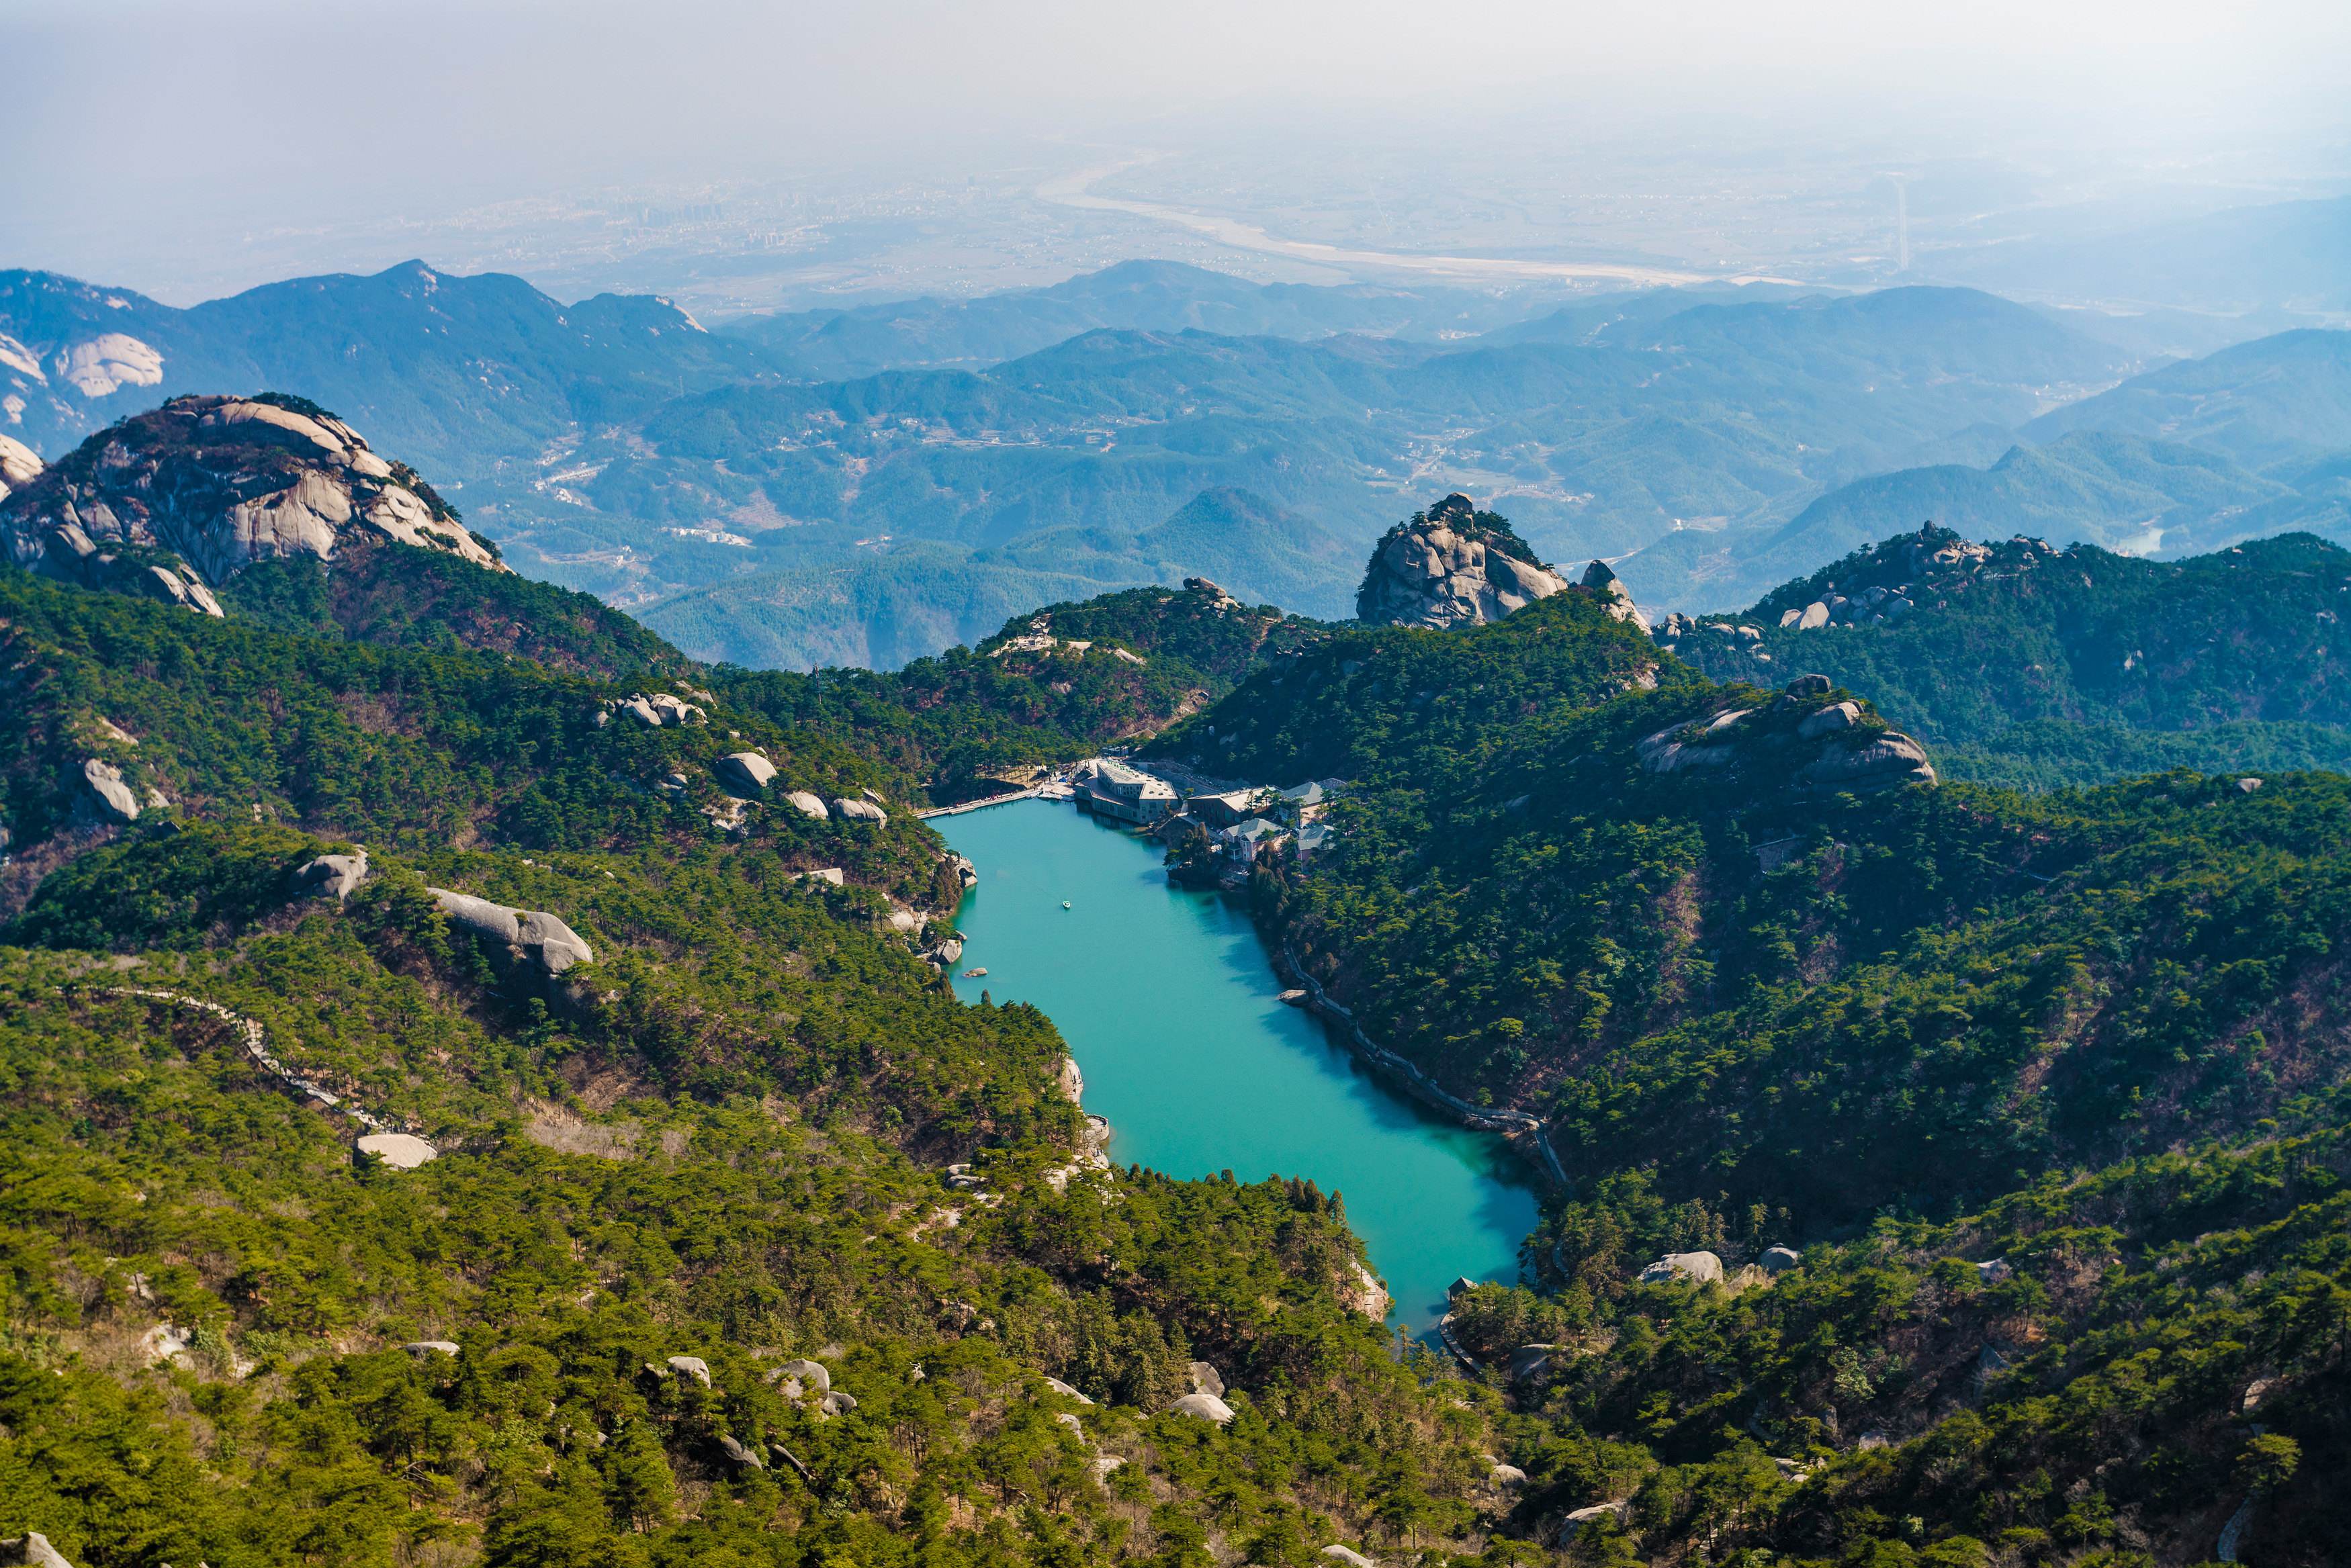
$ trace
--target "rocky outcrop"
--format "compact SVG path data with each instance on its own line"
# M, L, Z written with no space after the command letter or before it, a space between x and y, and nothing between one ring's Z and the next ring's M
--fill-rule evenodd
M1541 563L1498 514L1478 512L1466 497L1454 493L1389 531L1376 547L1357 598L1357 618L1366 623L1443 628L1494 621L1568 587L1564 579Z
M1635 626L1645 632L1652 630L1648 619L1634 602L1629 592L1604 561L1594 559L1589 563L1579 585L1595 597L1612 618Z
M434 1355L455 1358L460 1355L461 1348L457 1343L445 1340L425 1340L407 1343L400 1347L412 1356L420 1359Z
M1775 1276L1797 1268L1802 1261L1800 1251L1783 1245L1775 1245L1765 1249L1759 1260L1759 1264L1766 1273Z
M0 548L26 569L90 586L150 595L214 616L222 610L210 590L259 562L302 556L334 564L359 535L445 553L487 568L504 570L496 556L416 474L377 455L350 426L299 401L186 396L120 422L55 465L8 483L0 503Z
M367 853L363 848L351 855L332 854L318 857L297 868L292 877L298 889L316 897L333 897L340 902L365 881L370 873Z
M559 975L576 964L594 962L590 946L557 915L501 906L484 899L446 889L428 887L427 891L453 924L505 945L516 955L528 959L549 975Z
M46 1536L37 1532L28 1532L21 1537L0 1538L0 1563L26 1565L26 1568L73 1568L73 1564L53 1547Z
M807 816L818 820L829 820L830 814L822 799L811 792L801 790L790 792L786 797L788 803Z
M426 1139L406 1133L376 1133L359 1137L355 1147L360 1153L373 1158L387 1168L402 1170L417 1168L437 1158L439 1151Z
M887 813L880 806L867 800L841 797L831 802L831 810L834 815L846 819L872 822L876 827L886 826L888 819Z
M767 757L756 752L747 751L728 754L719 759L714 769L723 783L748 793L762 793L778 775L776 769Z
M1886 728L1863 704L1850 700L1825 703L1831 686L1825 676L1805 675L1792 680L1780 696L1760 705L1734 701L1702 716L1652 733L1635 743L1635 754L1644 770L1657 774L1712 774L1739 778L1751 787L1782 787L1801 794L1869 794L1910 784L1934 784L1938 777L1922 747L1907 734Z
M705 1387L710 1387L712 1380L709 1368L706 1362L701 1358L684 1355L673 1355L666 1358L665 1366L671 1375L692 1377Z
M1239 601L1212 580L1200 576L1192 576L1182 580L1185 591L1200 595L1209 600L1211 607L1219 613L1241 608Z
M777 1371L786 1384L787 1397L798 1399L804 1393L821 1395L831 1390L831 1380L829 1369L821 1363L801 1357L783 1364Z
M1666 1254L1646 1267L1638 1276L1640 1282L1647 1284L1684 1282L1717 1282L1723 1278L1723 1268L1720 1258L1710 1251Z
M1797 774L1802 784L1818 793L1847 792L1864 794L1908 784L1934 784L1938 777L1922 747L1908 735L1889 730L1872 739L1832 746Z
M0 500L5 500L11 491L28 485L42 472L45 466L33 450L11 437L0 433Z
M596 721L601 729L613 715L628 718L648 728L680 727L708 722L705 709L667 692L651 694L638 693L626 698L611 699L602 705Z
M98 810L106 817L125 824L136 821L141 813L142 805L137 794L127 783L121 769L100 759L86 759L80 769L81 779Z
M1235 1413L1218 1396L1196 1392L1178 1397L1168 1407L1168 1413L1210 1421L1220 1426L1229 1424L1235 1417Z

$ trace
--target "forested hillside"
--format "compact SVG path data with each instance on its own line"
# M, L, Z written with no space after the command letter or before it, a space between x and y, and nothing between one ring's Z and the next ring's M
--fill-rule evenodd
M160 1562L562 1564L1301 1560L1329 1541L1477 1549L1510 1503L1479 1453L1496 1401L1395 1362L1382 1328L1351 1309L1360 1251L1333 1202L1302 1184L1183 1183L1099 1169L1062 1084L1063 1044L1033 1009L960 1006L921 956L961 888L951 861L906 808L927 733L887 690L866 700L900 716L903 760L805 677L758 676L757 691L689 691L645 722L596 667L631 667L633 640L569 647L571 673L492 648L388 646L64 585L3 569L11 924L0 929L0 1532L38 1531L80 1568ZM1164 634L1208 667L1247 662L1270 618ZM468 566L484 613L465 613L463 578L436 579L439 628L501 623L505 577ZM1070 628L1152 645L1153 599L1074 611ZM522 912L526 945L484 934L481 916L438 888ZM973 711L1025 679L990 659ZM1203 1378L1224 1391L1197 1410L1165 1413ZM757 753L775 772L761 789L725 758ZM423 553L388 545L375 568L396 573ZM549 919L577 950L531 946ZM820 818L783 796L832 800Z
M1444 631L1303 621L1197 581L1053 606L898 674L708 670L588 600L351 524L326 555L254 560L220 582L222 612L0 568L8 862L0 903L0 1531L40 1530L79 1568L154 1563L1305 1563L1341 1542L1378 1561L2057 1565L2204 1562L2226 1537L2250 1562L2319 1565L2351 1521L2331 1480L2350 1461L2342 932L2351 928L2351 784L2333 772L2180 773L2031 795L1949 780L1943 725L2082 724L2072 710L2011 714L1949 643L2014 659L2132 630L2129 668L2082 656L2066 701L2130 734L2339 722L2329 665L2341 552L2298 538L2178 566L1915 535L1772 595L1754 638L1677 620L1654 639L1605 595L1571 586L1494 623ZM1343 779L1319 855L1261 857L1248 895L1289 971L1466 1103L1532 1117L1561 1169L1517 1285L1465 1291L1447 1328L1456 1362L1395 1345L1368 1316L1343 1205L1305 1180L1181 1182L1101 1167L1049 1018L948 992L962 868L913 812L1116 740L1264 783ZM1878 649L1881 662L1823 675L1797 667L1809 648Z
M1954 776L2032 787L2109 780L2173 767L2259 771L2351 765L2351 551L2305 535L2290 535L2172 563L2130 558L2086 544L2061 550L2024 538L1979 545L1945 527L1931 526L1865 546L1772 592L1742 615L1674 619L1658 635L1684 659L1718 679L1770 682L1801 670L1824 671L1934 745L1938 764Z
M1872 1563L2202 1562L2238 1510L2258 1522L2262 1562L2322 1563L2346 1522L2327 1476L2351 1459L2339 1308L2351 1295L2338 1134L2351 1046L2341 1007L2351 789L2337 774L2174 775L2034 797L1937 781L1925 749L1828 677L1716 685L1572 588L1490 626L1444 632L1353 629L1268 667L1155 744L1247 778L1346 777L1316 857L1261 859L1251 891L1271 940L1360 1026L1470 1104L1535 1115L1567 1176L1527 1254L1535 1292L1476 1292L1455 1324L1519 1401L1518 1454L1557 1511L1625 1500L1621 1524L1577 1536L1578 1560L1723 1561L1727 1552ZM2321 702L2325 683L2277 675L2275 700Z

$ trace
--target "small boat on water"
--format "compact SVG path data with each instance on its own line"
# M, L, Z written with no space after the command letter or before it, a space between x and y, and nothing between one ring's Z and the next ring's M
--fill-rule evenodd
M1070 901L1064 900L1061 906L1066 911L1071 909L1071 905Z
M984 967L974 967L963 971L962 978L979 978L987 976L989 971Z

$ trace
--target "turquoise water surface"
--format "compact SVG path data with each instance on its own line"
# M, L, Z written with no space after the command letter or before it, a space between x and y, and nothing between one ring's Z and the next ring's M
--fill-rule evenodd
M1274 1174L1306 1177L1343 1195L1347 1216L1395 1298L1393 1323L1421 1334L1443 1314L1445 1288L1456 1276L1515 1281L1519 1244L1536 1220L1536 1202L1515 1157L1498 1137L1449 1125L1373 1077L1307 1012L1283 1005L1263 947L1241 909L1226 896L1168 888L1158 846L1057 803L1025 801L935 821L951 845L974 861L980 877L956 917L968 944L957 969L986 966L986 978L953 981L962 999L1031 1002L1054 1019L1084 1075L1084 1106L1113 1125L1112 1158L1191 1179L1228 1169L1246 1181Z

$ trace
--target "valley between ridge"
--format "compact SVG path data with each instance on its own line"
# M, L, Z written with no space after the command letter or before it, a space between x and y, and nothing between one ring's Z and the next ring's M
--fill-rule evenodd
M1032 1002L1055 1021L1085 1076L1085 1106L1112 1124L1111 1158L1193 1179L1228 1170L1245 1182L1280 1173L1337 1191L1392 1296L1391 1323L1418 1336L1433 1329L1453 1278L1516 1281L1518 1247L1537 1221L1536 1200L1518 1159L1498 1137L1453 1126L1378 1081L1308 1012L1282 1005L1265 949L1241 907L1223 895L1168 888L1156 846L1057 804L1024 800L935 823L981 877L957 912L967 967L987 967L987 975L954 981L961 999Z

